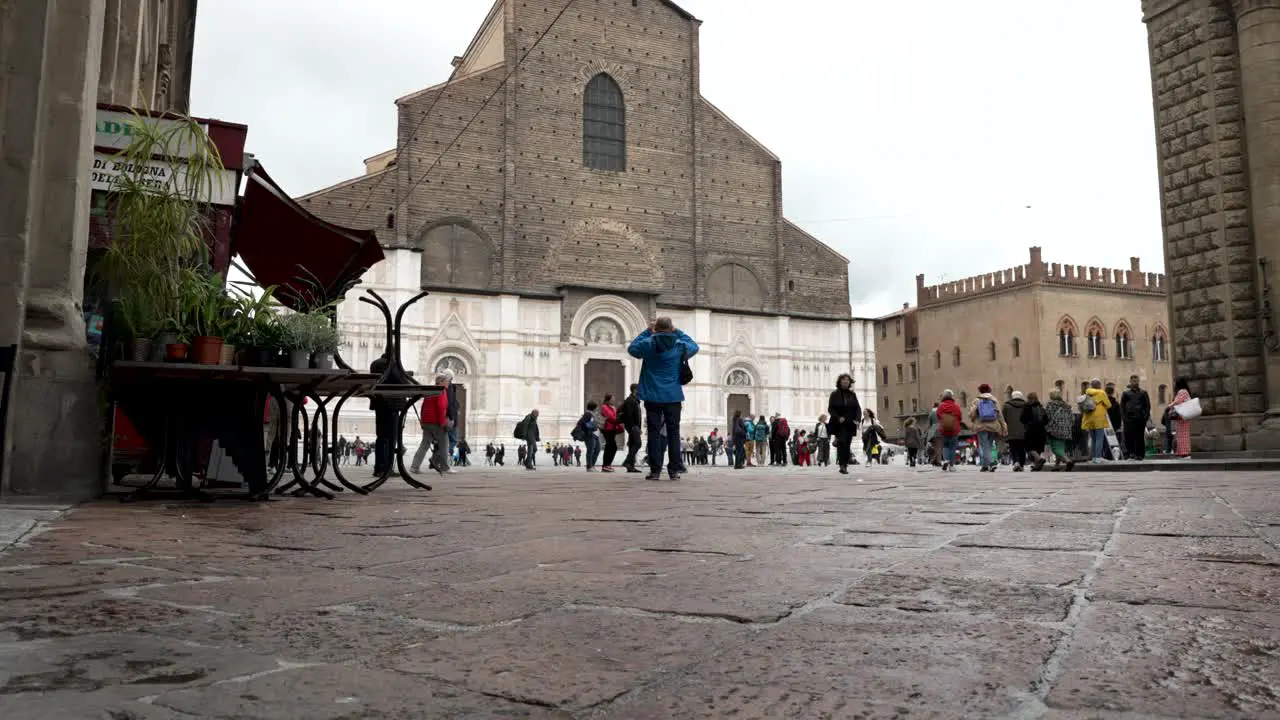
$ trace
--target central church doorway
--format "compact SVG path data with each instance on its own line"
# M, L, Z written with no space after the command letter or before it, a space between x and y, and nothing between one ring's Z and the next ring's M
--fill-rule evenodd
M620 404L627 394L625 383L625 369L622 360L591 359L587 361L584 370L584 409L586 403L593 401L600 404L606 394L613 394L615 406Z
M736 411L741 411L744 419L751 417L751 399L749 395L743 394L729 394L727 401L727 420L726 425L721 432L722 435L731 436L733 431L733 417Z

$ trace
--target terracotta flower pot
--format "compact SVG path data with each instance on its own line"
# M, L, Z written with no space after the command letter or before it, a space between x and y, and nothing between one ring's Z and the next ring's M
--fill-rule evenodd
M206 336L198 336L193 339L191 353L195 362L202 365L216 365L220 363L223 339Z
M235 345L224 342L221 349L219 361L219 365L230 366L236 364L236 353L237 349Z
M181 362L186 360L188 355L188 346L184 343L170 343L165 346L165 360L171 362Z

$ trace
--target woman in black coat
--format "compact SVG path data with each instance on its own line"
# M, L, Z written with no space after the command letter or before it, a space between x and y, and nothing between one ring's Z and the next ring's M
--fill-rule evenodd
M835 438L837 447L837 460L841 474L848 474L848 464L858 464L852 457L850 447L852 440L858 433L859 424L862 416L862 409L853 388L853 377L845 372L838 377L836 390L830 396L828 410L830 418L828 429L831 437Z
M1047 415L1035 392L1028 394L1026 404L1022 410L1020 418L1025 430L1025 448L1030 458L1032 471L1039 471L1045 463L1044 452L1047 439Z

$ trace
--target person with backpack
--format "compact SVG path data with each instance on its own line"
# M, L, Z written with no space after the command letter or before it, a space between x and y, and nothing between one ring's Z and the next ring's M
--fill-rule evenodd
M1009 451L1013 472L1022 472L1027 463L1026 438L1026 433L1022 418L1026 403L1023 393L1019 391L1014 391L1003 408L1002 413L1008 432L1008 439Z
M830 421L828 428L830 435L836 439L837 461L841 474L848 474L848 465L858 463L852 457L851 446L852 438L857 434L858 424L862 414L862 409L853 388L854 383L853 378L848 372L838 376L836 388L830 395L828 406Z
M1046 462L1044 455L1046 440L1046 421L1044 408L1040 402L1037 393L1032 392L1027 395L1026 404L1022 411L1020 419L1024 428L1025 436L1025 448L1032 471L1040 471Z
M1008 430L1000 405L991 391L991 386L984 383L978 387L979 394L970 404L969 412L970 426L977 434L979 447L978 451L982 472L995 472L999 467L994 458L996 445L1001 437L1007 436Z
M940 463L942 471L954 471L959 436L963 427L963 413L959 405L955 400L953 391L948 389L943 392L941 400L938 404L936 410L938 421L938 436L941 440Z
M517 424L514 434L515 439L524 441L526 445L526 450L523 456L522 463L527 470L535 470L535 461L538 445L541 440L540 433L537 422L539 414L538 409L533 409L528 415Z
M1076 425L1073 409L1063 398L1061 390L1054 388L1049 395L1050 400L1044 409L1046 438L1048 447L1055 457L1055 471L1069 471L1073 469L1075 461L1068 448Z
M904 441L907 451L907 463L908 467L915 467L920 449L923 445L923 442L920 430L917 426L914 418L908 418L904 425Z
M868 466L872 465L876 461L885 464L880 454L881 444L887 437L883 427L878 421L873 410L867 409L864 414L865 420L861 436Z
M670 317L659 317L628 345L628 354L642 360L638 396L645 404L647 419L649 472L647 480L660 481L664 454L668 456L668 473L671 480L677 480L683 467L680 455L680 419L685 398L683 386L692 380L692 372L687 362L699 352L699 345L685 333L676 328Z
M787 444L790 437L790 430L788 420L779 414L775 418L772 428L772 435L770 439L771 459L771 465L783 466L787 465Z
M1148 393L1140 387L1140 379L1138 375L1130 375L1128 387L1121 396L1120 403L1123 426L1123 436L1128 457L1133 460L1145 460L1147 445L1146 440L1147 428L1151 423L1151 403Z
M614 472L613 462L618 451L617 438L625 429L619 420L617 411L613 406L613 394L606 394L599 410L603 419L601 430L604 438L604 456L601 471L608 473Z
M766 462L766 451L768 446L769 434L769 425L764 415L761 415L754 425L752 435L756 460L756 466L764 466Z
M585 413L581 417L571 432L572 440L586 444L586 472L594 472L601 447L599 428L596 416L599 406L595 401L591 401L587 404ZM575 447L575 455L581 464L581 448Z
M1110 426L1108 412L1112 405L1104 389L1101 379L1095 377L1079 402L1082 417L1081 428L1089 434L1092 451L1091 456L1094 462L1102 462L1106 460L1109 448L1105 430Z

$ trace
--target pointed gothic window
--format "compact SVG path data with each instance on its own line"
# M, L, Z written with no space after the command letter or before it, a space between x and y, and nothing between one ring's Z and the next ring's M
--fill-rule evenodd
M1088 345L1088 356L1091 358L1101 358L1105 356L1104 331L1102 325L1098 320L1094 319L1089 323L1087 331Z
M1060 322L1058 327L1059 347L1059 355L1065 357L1071 357L1076 355L1075 339L1078 333L1077 327L1072 319L1068 317L1064 317Z
M1164 362L1168 360L1167 349L1167 334L1162 326L1157 325L1152 338L1152 351L1153 361L1158 362Z
M593 77L587 84L584 95L583 126L583 165L588 168L607 171L626 171L626 134L625 107L620 87L608 74L600 73Z
M1132 332L1126 322L1122 321L1117 326L1115 334L1116 348L1116 357L1119 359L1133 359L1133 349Z

